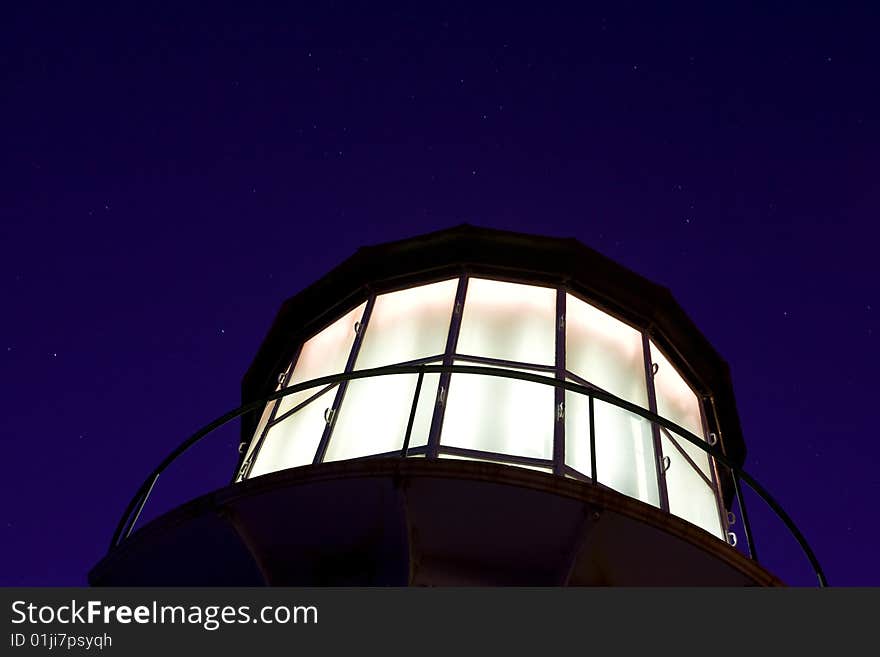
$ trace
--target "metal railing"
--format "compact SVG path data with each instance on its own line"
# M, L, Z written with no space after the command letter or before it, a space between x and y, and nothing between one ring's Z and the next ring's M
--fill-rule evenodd
M500 377L551 386L587 396L589 404L589 434L593 484L599 484L596 468L596 437L593 408L595 399L610 404L642 418L655 425L665 432L672 432L696 446L729 470L737 503L742 517L750 558L757 563L757 554L742 493L742 482L746 483L773 511L796 540L807 557L821 587L827 586L827 580L815 554L802 533L781 506L761 484L724 454L719 448L667 419L600 389L573 382L524 371L492 367L463 365L419 364L415 365L397 365L353 371L318 378L293 385L274 392L263 399L245 404L224 414L194 433L166 456L144 481L127 506L115 530L109 548L109 552L123 543L131 534L160 475L184 453L208 435L231 421L248 413L263 408L269 403L304 390L319 388L353 380L392 375L418 375L406 430L400 454L403 458L407 456L423 379L426 374L467 374Z

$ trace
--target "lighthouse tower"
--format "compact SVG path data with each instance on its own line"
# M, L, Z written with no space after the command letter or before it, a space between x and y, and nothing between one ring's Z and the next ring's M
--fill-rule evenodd
M282 305L242 384L243 407L226 418L242 415L240 459L229 483L136 528L137 517L164 466L208 433L209 427L176 450L144 483L120 523L108 553L89 574L92 585L417 585L779 585L779 580L757 563L740 493L745 448L727 365L667 291L576 241L463 226L410 239L364 248Z

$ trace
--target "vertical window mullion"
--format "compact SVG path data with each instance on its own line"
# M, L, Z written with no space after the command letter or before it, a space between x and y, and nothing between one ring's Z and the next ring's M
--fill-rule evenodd
M554 444L553 448L554 474L561 477L564 473L565 463L565 389L560 386L555 387L554 406ZM564 288L557 288L556 308L555 359L555 378L559 381L565 381L566 375L566 292Z
M322 463L342 403L347 387L348 381L342 381L339 386L335 398L331 407L332 415L324 429L313 463ZM359 323L358 327L344 372L349 373L353 371L364 336L368 328L369 320L376 298L376 294L370 294L362 317Z
M651 426L655 455L655 462L661 509L666 512L670 512L665 473L663 466L663 457L660 430L656 424L652 422ZM642 331L642 343L645 366L645 376L648 395L649 410L657 415L657 406L649 338L647 331Z
M724 540L728 541L728 537L729 528L727 520L727 511L724 505L723 496L720 485L720 478L717 471L717 463L707 452L706 457L708 459L713 492L715 496L719 515L720 526L724 535ZM708 441L709 431L708 420L703 398L700 396L698 405L700 411L701 425L703 429L703 437Z
M426 457L430 459L437 459L439 452L440 436L451 377L450 372L443 372L440 376L428 440ZM458 284L443 361L444 367L453 365L463 315L468 279L467 274L462 274Z
M241 481L248 479L258 457L261 448L275 418L278 409L280 405L280 398L271 402L273 406L263 430L259 436L255 436L250 440L258 440L249 458L246 471L240 478ZM288 385L301 352L303 343L301 343L290 362L281 382L280 388L275 387L282 390ZM241 462L236 472L237 479L246 458L247 448L243 452Z

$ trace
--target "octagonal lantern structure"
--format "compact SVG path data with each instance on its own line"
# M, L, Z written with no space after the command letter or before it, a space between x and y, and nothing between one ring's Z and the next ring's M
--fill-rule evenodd
M90 575L93 584L344 584L390 585L497 584L774 585L780 581L734 547L733 506L739 483L711 454L740 467L746 455L727 366L667 291L575 241L463 226L411 239L365 248L284 304L243 381L242 401L261 408L242 422L241 456L231 484L168 513L116 544Z

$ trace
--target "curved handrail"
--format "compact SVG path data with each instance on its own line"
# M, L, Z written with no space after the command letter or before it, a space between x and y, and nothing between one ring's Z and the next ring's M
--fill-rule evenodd
M224 414L194 433L166 456L145 480L129 503L119 522L111 540L108 552L122 543L131 533L155 483L164 470L180 456L210 433L242 415L262 407L271 402L304 390L360 379L386 375L447 373L472 374L521 380L560 388L611 404L676 433L726 466L750 486L775 513L798 542L814 570L821 588L828 585L822 568L806 539L791 518L765 488L743 469L718 449L684 428L652 412L600 389L565 380L561 380L524 371L495 367L460 365L421 364L417 365L394 365L330 375L295 384L274 392L262 399L247 403Z

